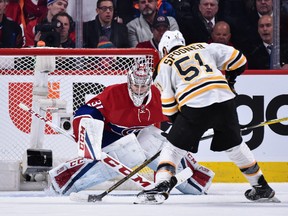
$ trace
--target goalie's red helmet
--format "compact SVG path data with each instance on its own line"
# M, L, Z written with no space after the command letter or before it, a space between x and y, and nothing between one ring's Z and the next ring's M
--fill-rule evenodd
M134 104L134 105L138 107L142 105L143 101L145 98L149 93L152 83L152 72L150 68L144 63L136 63L136 65L131 68L128 72L128 76L127 78L129 95Z

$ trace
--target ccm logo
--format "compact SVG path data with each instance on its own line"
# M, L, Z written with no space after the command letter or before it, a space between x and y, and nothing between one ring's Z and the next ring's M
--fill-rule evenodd
M117 170L125 176L129 175L132 171L127 167L122 164L121 164L117 161L116 161L108 155L103 160L104 162L115 170ZM151 184L150 182L145 180L140 176L137 173L133 176L137 176L133 178L130 179L133 180L135 182L139 182L144 188L150 186Z
M79 148L80 150L84 150L85 148L85 129L82 125L80 129L79 140Z

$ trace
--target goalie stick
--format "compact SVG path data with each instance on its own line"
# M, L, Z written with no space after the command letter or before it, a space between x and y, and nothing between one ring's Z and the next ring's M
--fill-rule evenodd
M127 175L126 177L122 179L118 182L102 193L98 195L94 194L75 193L71 193L70 196L70 200L74 201L83 202L97 202L102 200L102 198L118 187L118 186L124 182L120 182L129 176ZM186 168L174 176L177 181L176 187L182 183L192 176L193 174L192 170L188 167L186 167ZM149 164L149 162L150 162L156 158L157 158L160 153L159 151L158 153L157 153L149 159L144 162L141 166L145 164L145 166ZM144 204L143 201L139 200L137 200L133 203L136 204ZM136 169L132 172L136 171L140 171L140 167L139 169ZM142 166L141 170L143 168Z
M139 166L129 174L117 182L109 188L102 193L98 195L94 194L85 194L75 193L71 193L70 198L70 199L74 201L93 202L102 201L102 198L118 187L130 178L141 170L154 160L159 156L161 151L158 152L150 158L146 160ZM189 169L191 170L190 167Z

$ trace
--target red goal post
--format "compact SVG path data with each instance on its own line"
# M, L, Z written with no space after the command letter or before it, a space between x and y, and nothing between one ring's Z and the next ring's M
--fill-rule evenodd
M12 161L13 163L20 164L20 171L23 158L27 149L32 148L50 149L53 153L53 167L62 162L77 156L77 146L73 142L68 140L65 136L59 134L51 128L38 120L29 113L20 109L19 104L23 103L29 107L31 107L62 128L71 121L74 111L82 104L94 95L98 94L107 86L115 83L126 82L126 76L127 72L136 61L145 61L149 66L153 70L159 60L158 52L152 49L72 49L50 48L24 48L20 49L1 49L0 56L0 97L1 101L0 112L1 117L0 124L0 185L3 183L2 176L9 171L5 163ZM0 190L5 190L5 186L1 186ZM67 127L67 131L72 134L71 130Z

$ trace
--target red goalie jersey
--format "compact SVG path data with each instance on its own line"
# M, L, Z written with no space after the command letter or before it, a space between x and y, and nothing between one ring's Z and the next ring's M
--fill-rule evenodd
M86 117L92 118L104 121L105 125L103 133L103 139L102 148L108 145L121 137L131 133L136 133L146 126L158 124L169 120L163 115L159 89L152 85L148 95L143 102L143 104L138 107L134 105L129 95L127 82L122 84L117 84L106 87L102 93L93 98L77 110L75 116L73 123L74 134L77 139L78 135L78 129L81 118Z

